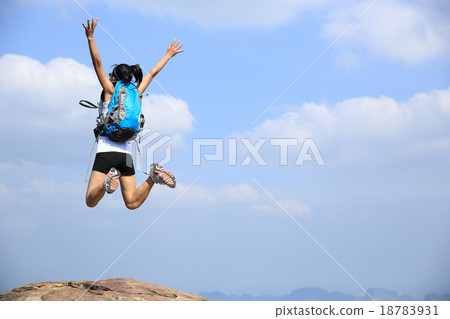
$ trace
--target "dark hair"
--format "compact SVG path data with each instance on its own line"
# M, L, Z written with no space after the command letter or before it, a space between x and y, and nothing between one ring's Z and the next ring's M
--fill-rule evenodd
M114 68L112 73L119 81L128 82L132 82L133 76L137 86L141 83L143 75L142 69L141 68L138 64L130 66L126 64L121 64L117 65L113 65Z

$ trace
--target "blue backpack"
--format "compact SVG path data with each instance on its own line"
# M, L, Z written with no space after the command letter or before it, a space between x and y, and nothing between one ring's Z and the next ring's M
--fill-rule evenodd
M103 133L112 141L119 142L123 142L135 139L141 128L143 128L145 120L143 115L141 112L141 97L135 85L129 82L124 82L120 81L116 83L114 92L110 101L108 111L104 119L101 113L99 124L103 124Z
M104 99L104 93L102 92L99 103L96 105L86 100L80 100L79 104L85 107L93 109L98 109L99 114L97 118L97 125L93 130L96 138L90 153L88 167L86 174L85 182L87 183L91 160L95 145L98 141L98 136L107 136L111 141L124 142L132 140L136 138L139 132L143 129L145 122L144 116L141 112L141 97L135 85L128 82L119 81L116 84L114 92L108 107L107 115L103 117L102 107ZM139 155L142 168L142 161L139 148L138 146Z

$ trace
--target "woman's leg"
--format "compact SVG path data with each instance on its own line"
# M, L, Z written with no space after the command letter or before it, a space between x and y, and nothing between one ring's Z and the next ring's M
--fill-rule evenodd
M105 194L105 189L103 188L103 184L106 176L107 175L98 171L92 171L91 174L86 194L86 202L87 206L91 207L95 207Z
M142 184L137 188L136 187L135 175L127 176L122 175L119 179L123 198L127 208L132 210L136 209L141 206L148 196L154 184L155 184L151 177L150 177Z

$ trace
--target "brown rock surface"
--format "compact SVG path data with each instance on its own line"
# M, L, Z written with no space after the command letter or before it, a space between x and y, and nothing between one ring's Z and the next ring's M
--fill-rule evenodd
M74 301L78 299L81 301L113 301L117 300L132 301L206 301L209 299L190 293L182 292L174 289L154 284L142 282L132 279L116 278L118 279L108 279L95 282L89 281L72 281L44 282L24 285L0 294L0 301Z

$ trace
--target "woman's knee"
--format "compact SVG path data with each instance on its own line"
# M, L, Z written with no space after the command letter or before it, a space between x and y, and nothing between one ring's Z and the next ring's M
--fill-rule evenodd
M93 201L88 199L87 197L86 199L86 205L91 208L94 208L97 204L97 202L93 202Z
M130 210L134 210L140 207L141 206L135 203L136 202L131 202L125 201L125 206Z
M97 200L91 196L90 197L90 193L89 192L86 196L85 201L86 205L91 208L96 207L99 201L100 200Z

